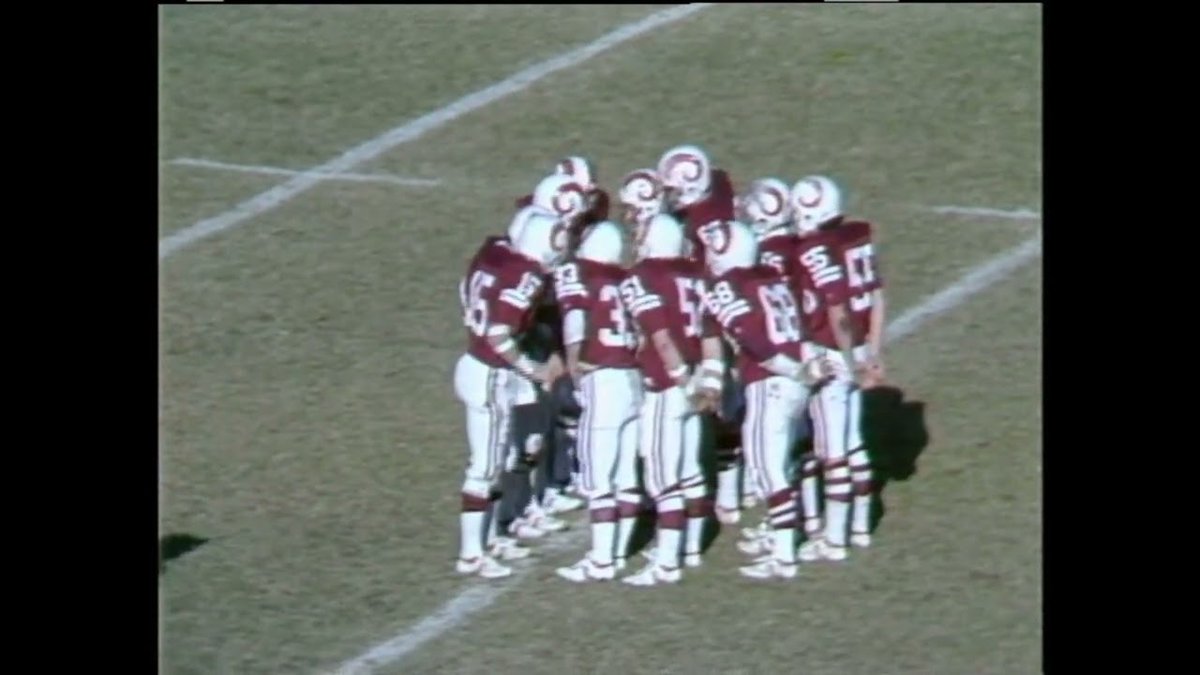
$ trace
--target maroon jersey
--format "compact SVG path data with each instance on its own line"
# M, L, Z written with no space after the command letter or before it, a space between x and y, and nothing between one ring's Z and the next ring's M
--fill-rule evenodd
M713 281L705 298L709 312L715 315L728 336L738 347L738 366L741 384L747 385L774 375L759 364L779 354L800 362L802 339L800 310L785 279L771 268L759 265L751 268L737 268L730 270Z
M699 235L700 228L714 221L730 221L735 220L734 198L735 194L732 182L726 171L714 168L711 175L712 181L709 195L697 203L682 208L674 215L684 224L685 235L692 245L692 257L697 260L704 261L704 246Z
M793 283L793 290L802 307L802 316L805 339L831 349L838 349L828 311L831 306L846 303L848 299L847 273L841 262L841 252L838 238L833 232L819 231L797 239L795 258L800 275Z
M683 258L653 259L640 260L630 271L621 285L622 298L634 320L634 324L642 337L638 342L637 362L642 372L647 391L659 392L675 386L649 337L660 330L666 329L685 363L692 368L702 360L701 342L703 337L716 335L718 330L713 318L704 312L705 278L703 266L695 261Z
M849 221L841 224L832 231L839 241L843 260L846 269L850 296L848 305L854 330L862 345L870 329L873 291L884 288L884 282L878 271L872 243L872 226L866 221Z
M488 331L496 326L507 326L513 336L523 332L530 324L543 290L543 274L538 263L515 252L506 237L488 237L470 262L462 287L464 322L468 332L468 353L487 365L495 367L508 367L508 363L492 348L487 339Z
M758 264L771 268L784 278L798 298L799 283L805 271L800 267L797 248L800 244L799 236L785 230L779 230L769 234L758 242L759 257Z
M573 310L582 310L585 316L585 329L580 354L580 360L602 368L635 368L637 364L635 355L636 339L621 295L620 286L626 276L625 270L618 266L599 263L588 260L579 260L560 265L555 272L554 289L563 317Z
M585 227L608 219L610 202L607 192L603 190L598 189L592 193L591 200L591 206L589 210L582 220L581 225ZM517 199L515 203L517 209L519 210L528 206L532 205L533 197L532 193Z

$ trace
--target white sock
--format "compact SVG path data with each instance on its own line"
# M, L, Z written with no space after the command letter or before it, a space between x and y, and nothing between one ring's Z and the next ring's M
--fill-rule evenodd
M852 483L855 488L855 495L853 499L852 524L852 531L856 533L869 533L870 506L872 499L869 489L872 476L868 455L864 449L860 448L849 454L849 462L851 470ZM866 494L856 494L860 491L866 491Z
M680 542L682 531L675 529L670 529L660 528L657 533L657 548L656 552L657 556L657 562L660 566L674 568L679 567L679 554Z
M703 529L707 518L703 516L689 516L687 518L687 532L684 547L685 554L699 554L701 549ZM701 477L700 482L685 488L683 494L685 501L685 506L692 507L704 507L703 500L706 493L706 488Z
M718 473L718 485L716 503L722 509L728 511L735 511L739 509L739 467L735 465Z
M780 528L773 530L774 544L773 554L775 559L784 562L794 563L796 560L795 556L796 550L795 538L796 532L794 525Z
M675 568L679 566L679 557L682 531L678 529L673 529L662 527L664 514L674 513L680 516L684 515L683 509L684 503L682 494L676 492L664 498L657 500L658 514L657 545L657 563L661 566Z
M617 496L618 507L618 519L615 554L619 558L627 558L629 545L637 519L637 512L640 507L643 496L640 492L621 491ZM621 510L631 511L635 515L627 516L620 515Z
M826 506L825 538L828 543L838 546L845 546L848 515L850 503L833 499L827 499Z
M593 546L591 556L594 562L605 564L613 563L613 558L616 523L611 522L595 522L591 524Z
M855 495L853 502L852 531L855 533L869 533L869 524L871 501L871 494L865 495Z
M460 514L461 540L460 559L469 560L482 556L483 517L485 512L479 511L465 511Z

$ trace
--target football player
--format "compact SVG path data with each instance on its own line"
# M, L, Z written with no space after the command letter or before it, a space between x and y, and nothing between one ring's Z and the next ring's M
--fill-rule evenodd
M585 229L607 219L609 215L609 194L599 187L593 163L583 156L567 156L557 162L552 174L567 177L583 187L587 201L587 210L585 215L578 220L570 230L573 251ZM533 203L533 193L516 199L516 205L519 210Z
M715 339L715 327L703 311L703 271L696 263L684 257L684 232L677 220L663 213L635 224L635 241L639 259L621 285L622 299L632 315L639 334L638 362L643 376L644 394L640 417L639 452L644 462L644 486L657 508L656 558L637 573L624 578L623 582L642 587L677 582L682 578L679 562L683 530L688 521L685 499L705 504L705 487L699 459L700 429L698 415L700 387L713 385L723 374L703 367L704 337ZM693 549L689 540L684 562L692 567L700 563L698 535Z
M539 384L551 382L556 375L551 365L535 361L520 353L513 338L524 330L544 289L543 276L557 265L567 249L565 228L559 220L544 214L526 215L517 240L509 242L505 237L488 237L469 263L461 289L469 347L456 364L454 379L455 393L465 406L469 456L462 489L460 554L455 567L459 573L495 578L511 575L511 570L484 551L484 518L498 471L504 465L509 444L509 426L513 399L512 390L518 380Z
M587 230L574 259L559 266L556 271L554 287L563 315L563 331L568 370L577 384L582 411L576 433L576 455L580 469L582 491L587 497L591 524L592 550L574 565L557 569L558 576L574 582L614 579L618 514L616 495L636 488L637 417L642 393L635 355L636 341L619 288L627 273L623 267L624 234L617 224L603 220Z
M666 202L671 211L685 226L691 257L703 264L704 258L703 243L698 235L699 229L710 223L720 221L731 221L736 218L734 202L735 194L731 179L725 170L712 168L711 160L704 150L694 145L680 145L667 150L658 161L657 173L664 188Z
M643 242L650 236L651 222L659 221L654 231L672 232L683 227L678 221L665 214L665 191L655 171L649 168L632 171L624 177L618 194L624 208L625 222L633 228L635 241ZM686 534L683 538L683 559L686 566L694 567L701 564L701 549L704 526L713 513L700 461L702 435L693 439L689 426L688 444L679 469L685 480L682 487L686 517ZM695 408L704 418L718 408L729 392L724 387L728 377L722 357L722 344L717 327L710 316L702 320L700 341L701 363L692 373L695 380ZM693 261L689 274L698 288L703 285L704 270L702 265ZM690 307L686 281L679 281L676 293L681 306ZM647 263L646 267L657 280L662 267L661 263ZM642 553L652 562L658 560L657 547L652 547ZM688 340L695 339L690 317L684 331ZM699 311L703 314L702 290L696 297L700 304ZM643 257L644 247L638 246L638 256Z
M869 517L871 497L871 466L861 433L861 389L881 385L885 376L881 352L886 318L882 276L878 272L870 222L846 219L843 212L841 190L829 177L814 175L802 179L793 186L792 196L798 230L807 238L825 237L833 241L829 249L837 251L837 262L845 271L848 296L849 332L853 341L852 360L841 358L830 401L821 400L832 412L826 423L827 430L846 428L846 434L826 433L828 461L840 468L840 480L852 483L841 488L842 492L853 491L850 544L861 547L870 546ZM824 537L806 543L801 550L801 560L839 560L845 558L845 508L832 501ZM839 427L839 409L845 424ZM826 466L827 483L832 472ZM843 447L845 455L835 456Z
M770 557L739 569L741 575L752 578L793 578L796 574L796 499L787 470L796 427L809 397L809 388L820 384L829 375L828 366L822 358L803 359L800 311L786 280L773 269L758 264L758 248L753 231L740 221L714 222L700 229L710 276L710 287L705 297L710 313L718 318L727 338L737 345L739 375L745 387L746 409L742 432L742 444L747 463L754 469L767 504L774 543Z

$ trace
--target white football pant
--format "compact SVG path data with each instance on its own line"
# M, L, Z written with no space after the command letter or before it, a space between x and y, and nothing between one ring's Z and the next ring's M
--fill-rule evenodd
M747 468L757 478L759 492L767 502L768 518L774 532L773 554L780 562L795 563L796 494L789 476L790 456L799 419L803 417L809 390L803 383L781 376L772 376L746 386L746 413L742 428L742 445Z
M588 499L593 539L592 562L602 565L612 564L614 555L624 558L636 518L640 494L637 489L636 466L638 434L638 416L642 395L640 376L636 369L612 369L604 368L582 375L578 382L581 411L576 438L576 456L579 464L581 490ZM618 515L618 496L624 507ZM619 537L617 530L619 514L621 522Z
M657 565L675 569L678 565L681 536L685 523L683 482L700 473L699 454L701 434L700 419L691 406L682 387L671 387L663 392L645 392L641 408L639 452L643 458L643 481L647 493L655 500L657 509Z
M455 394L465 406L469 456L462 488L462 510L460 521L462 533L460 558L470 561L482 554L484 513L487 509L492 485L504 465L505 455L509 447L509 424L516 381L520 376L508 369L490 367L467 353L457 361L454 377Z

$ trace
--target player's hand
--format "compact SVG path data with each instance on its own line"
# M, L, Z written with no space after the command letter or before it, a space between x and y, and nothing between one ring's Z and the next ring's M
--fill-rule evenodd
M710 388L699 388L691 395L690 402L692 408L698 412L717 412L720 407L720 392Z
M835 372L833 364L828 358L821 356L807 361L803 363L801 378L804 383L810 386L816 386L823 383L834 376Z
M541 363L535 365L528 373L528 377L536 384L541 385L543 389L548 391L555 379L549 364L545 363Z
M885 371L882 362L876 357L869 357L866 360L858 364L856 368L856 380L860 388L865 389L869 389L880 386L885 382Z
M546 365L549 376L549 382L552 382L566 372L566 368L562 358L559 354L555 353L550 355L545 365Z

